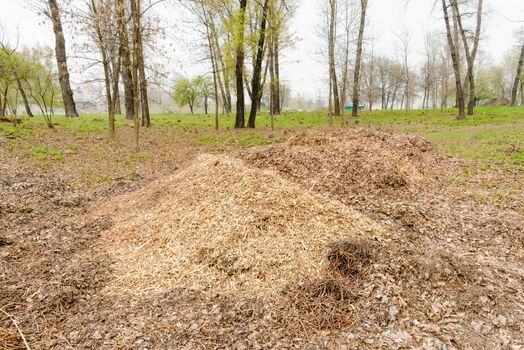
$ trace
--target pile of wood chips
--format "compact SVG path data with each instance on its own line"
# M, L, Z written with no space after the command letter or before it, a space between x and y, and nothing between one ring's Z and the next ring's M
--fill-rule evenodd
M228 295L259 296L271 297L280 293L285 286L307 279L319 278L324 272L330 243L349 238L382 239L387 233L382 227L341 203L310 191L283 178L275 172L249 168L240 160L225 156L201 155L185 170L128 195L116 199L96 211L95 215L113 212L114 226L99 241L99 251L110 255L117 261L113 267L115 278L105 287L105 292L111 294L161 292L178 286Z

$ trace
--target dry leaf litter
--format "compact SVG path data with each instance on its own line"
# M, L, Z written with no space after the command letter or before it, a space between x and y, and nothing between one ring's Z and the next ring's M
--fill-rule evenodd
M373 130L355 129L339 133L308 133L294 137L283 145L249 149L233 156L201 154L189 167L129 194L125 194L88 210L76 202L51 225L35 227L30 240L0 243L2 308L16 319L33 348L159 349L164 348L191 349L218 348L236 349L287 348L310 349L520 349L524 348L523 253L522 211L498 208L473 201L472 194L444 181L459 165L455 160L442 156L432 144L418 137L393 135ZM9 349L24 348L10 317L0 316L0 346ZM69 198L67 187L51 197ZM13 186L4 182L8 199Z

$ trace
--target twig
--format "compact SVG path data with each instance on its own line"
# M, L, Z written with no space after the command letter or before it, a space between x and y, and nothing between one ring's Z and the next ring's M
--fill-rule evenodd
M17 330L22 339L25 346L27 350L31 350L31 349L24 335L20 329L17 322L16 321L13 316L8 313L2 309L0 307L0 311L5 314L8 318L10 318L12 322Z

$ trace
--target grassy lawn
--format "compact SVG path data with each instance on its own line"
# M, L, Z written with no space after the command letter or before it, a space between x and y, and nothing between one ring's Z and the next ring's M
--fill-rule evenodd
M380 128L388 131L419 134L439 144L444 152L455 157L487 161L486 167L495 162L507 168L524 168L524 107L481 107L476 110L476 115L460 122L455 119L455 110L403 111L366 111L362 113L359 126ZM234 116L220 116L220 132L214 131L214 115L175 115L161 114L152 116L153 128L142 130L143 135L152 137L161 130L166 137L183 137L198 145L204 145L212 147L261 145L279 141L283 130L329 129L326 114L322 112L299 112L295 113L285 113L275 119L275 132L270 131L270 117L264 113L257 120L257 130L233 131ZM61 160L64 153L75 152L75 143L64 145L49 145L45 143L46 135L65 133L74 135L75 139L80 140L90 135L98 135L101 139L107 132L107 118L102 115L86 115L76 119L68 119L58 115L54 119L56 131L47 130L42 117L23 118L23 123L17 126L7 123L0 123L0 132L12 139L26 140L29 144L29 152L39 159ZM122 117L117 117L117 132L129 132L134 126ZM334 118L334 129L340 129L340 119ZM16 142L10 142L9 147L19 147ZM164 134L170 132L169 136Z

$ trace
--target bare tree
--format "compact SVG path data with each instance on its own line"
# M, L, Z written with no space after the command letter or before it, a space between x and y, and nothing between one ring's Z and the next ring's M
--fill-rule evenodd
M88 27L93 27L93 38L96 43L100 53L103 67L105 87L109 124L109 133L111 137L115 137L115 118L117 101L119 76L121 61L121 48L117 53L116 58L112 57L118 44L116 29L114 28L112 19L114 12L110 3L98 0L88 0L86 5L88 9Z
M52 21L55 38L55 53L59 75L59 79L63 100L66 117L78 117L78 115L71 87L68 67L67 62L66 45L64 33L61 20L60 9L56 0L48 0L48 11L45 12Z
M217 59L218 56L216 50L214 43L212 27L211 23L212 19L203 1L201 1L200 4L201 14L200 18L204 25L206 30L206 38L207 36L209 54L212 67L213 81L214 94L215 106L215 130L219 130L219 94L218 90L219 82L219 71ZM207 102L206 104L206 115L207 113Z
M122 78L124 89L124 101L126 112L126 119L135 120L133 85L132 65L127 24L128 23L126 11L127 7L124 0L116 0L118 29L120 49L119 50L121 58L122 69L121 70Z
M140 99L141 115L142 113L141 125L145 127L151 127L151 122L148 97L148 85L145 71L144 54L143 44L144 28L142 24L142 19L143 13L141 10L141 0L135 0L136 2L134 17L135 29L136 33L135 40L135 51L134 53L138 72Z
M270 107L274 115L278 115L281 113L283 97L281 91L282 84L280 77L280 54L283 49L292 44L294 38L287 33L287 27L289 20L293 14L293 1L287 0L270 0L270 6L268 18L269 29L268 32L268 66L270 73Z
M450 52L453 64L453 68L455 76L457 102L459 111L458 119L465 119L465 102L464 95L459 58L460 58L459 53L458 46L459 44L457 38L453 38L451 25L450 20L449 11L449 7L447 0L442 0L442 7L446 29L448 45ZM456 0L451 0L449 1L453 2Z
M353 39L352 37L357 14L353 5L355 1L349 0L344 0L344 25L343 52L342 75L340 103L341 115L341 125L345 126L344 112L347 102L349 90L350 58L350 47Z
M337 0L329 0L328 13L329 18L328 33L328 46L329 66L330 84L333 101L334 113L335 116L340 116L340 103L336 70L335 53L336 42L337 18ZM333 112L330 108L330 124L332 127L332 120L331 116Z
M358 118L359 96L360 82L361 64L362 56L363 40L365 27L367 6L368 6L368 0L360 0L361 5L361 9L359 31L357 42L357 47L356 54L354 75L353 92L353 107L352 114L353 118Z
M451 0L451 5L453 6L457 24L459 29L465 54L467 65L467 70L466 79L464 83L465 87L464 90L468 90L469 86L468 105L468 115L473 115L476 102L475 91L474 66L479 44L482 20L483 6L483 0L478 0L476 19L476 28L472 38L471 51L466 29L464 28L462 14L458 4L458 0Z
M373 109L373 104L375 100L375 94L377 89L376 74L375 76L376 69L376 65L374 43L374 36L371 39L371 47L368 59L366 61L363 66L363 92L369 107L369 111Z
M133 31L133 37L132 41L133 45L132 73L133 81L133 104L134 118L135 140L135 150L139 151L140 129L139 109L140 103L140 97L139 99L141 75L140 69L142 53L141 52L142 48L141 43L142 28L141 21L141 0L130 0L131 6L132 25Z
M412 34L406 26L402 26L401 30L396 34L399 44L398 50L400 51L401 56L401 60L403 68L404 93L403 100L406 111L411 109L411 97L412 89L409 56L411 42L412 38Z

